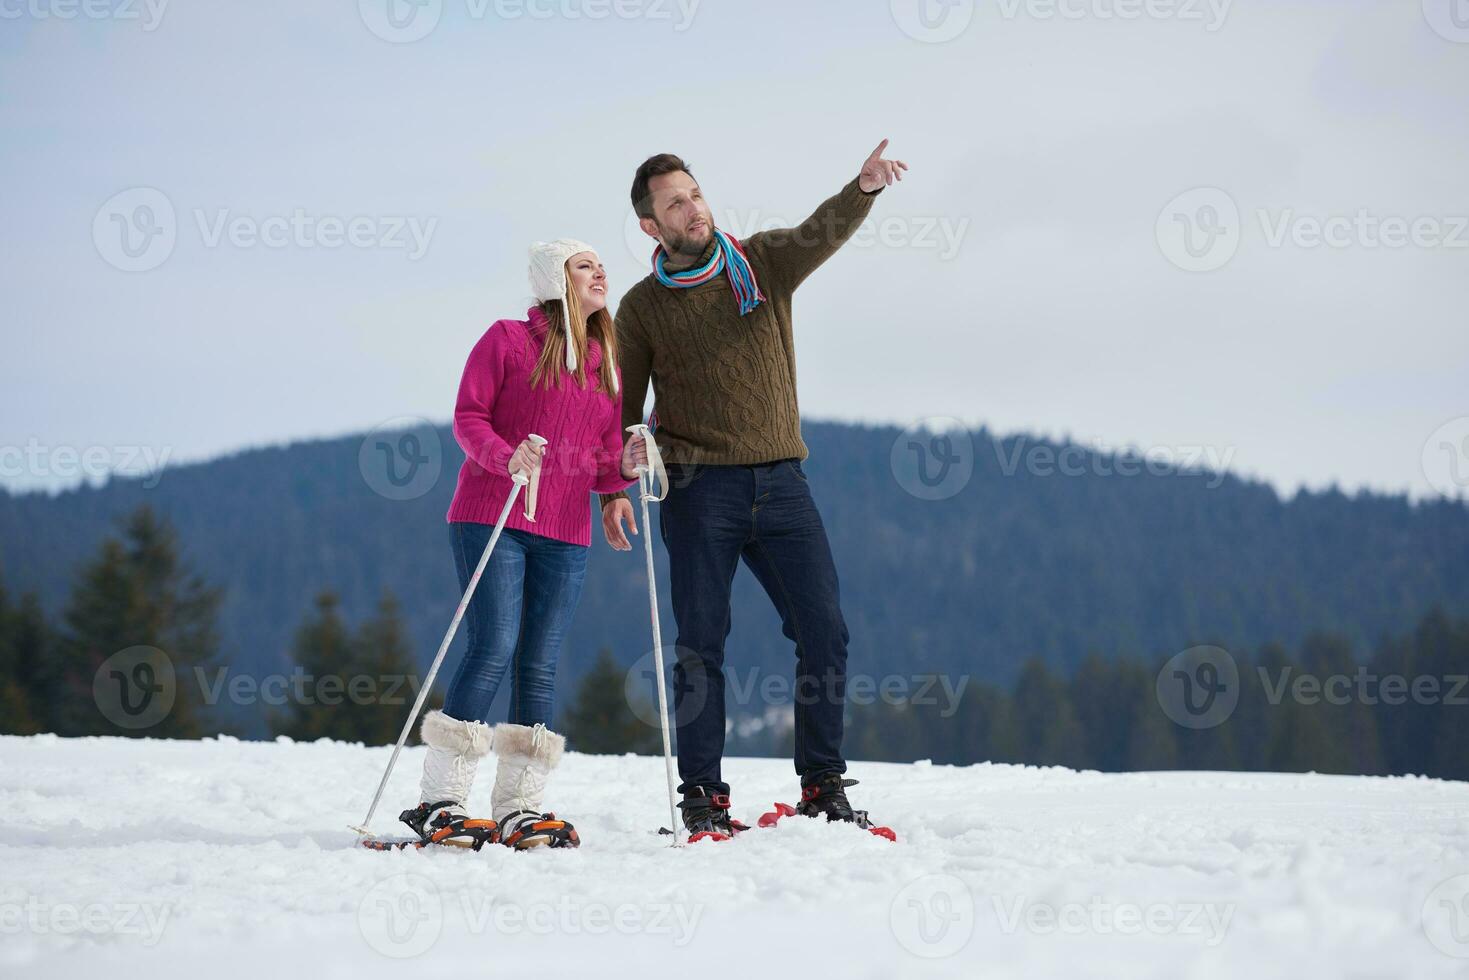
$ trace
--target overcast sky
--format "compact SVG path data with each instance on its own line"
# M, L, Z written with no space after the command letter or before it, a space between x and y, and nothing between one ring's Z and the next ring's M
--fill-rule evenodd
M881 137L912 171L876 203L873 227L806 283L796 300L800 395L806 417L909 423L928 417L1218 461L1289 493L1302 485L1432 493L1469 480L1469 8L1465 0L1055 0L806 0L335 0L331 1L0 0L0 100L4 331L0 371L0 483L14 488L72 483L81 467L68 450L121 464L202 459L247 446L357 431L403 416L447 420L465 355L488 323L526 310L525 246L532 240L574 235L599 246L618 296L646 272L648 247L629 222L628 188L634 167L652 152L675 151L690 161L722 225L737 235L798 220L850 178Z

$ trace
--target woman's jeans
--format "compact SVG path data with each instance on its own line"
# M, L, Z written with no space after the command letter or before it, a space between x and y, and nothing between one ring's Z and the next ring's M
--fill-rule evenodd
M443 711L455 719L487 722L491 706L508 666L511 670L511 698L509 722L522 725L551 724L555 675L560 645L577 604L585 576L588 548L506 527L498 541L465 614L469 648L450 684ZM461 590L466 588L494 528L481 523L453 522L451 528L454 556Z

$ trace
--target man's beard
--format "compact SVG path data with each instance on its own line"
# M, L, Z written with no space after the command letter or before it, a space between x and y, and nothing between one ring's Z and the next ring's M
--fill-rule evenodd
M708 245L712 234L712 224L706 223L702 240L696 239L688 235L670 232L660 226L663 236L667 253L675 259L697 259Z

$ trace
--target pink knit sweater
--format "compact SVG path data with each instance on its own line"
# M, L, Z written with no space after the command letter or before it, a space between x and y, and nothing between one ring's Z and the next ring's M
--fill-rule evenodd
M461 381L453 420L454 437L466 454L446 520L494 524L513 485L507 467L515 447L532 432L546 438L534 524L525 520L523 490L512 510L505 526L587 547L590 543L592 493L614 493L631 485L619 472L622 446L621 397L602 391L597 378L602 353L596 339L589 340L587 363L588 388L579 387L573 374L562 367L559 387L531 387L530 379L549 323L538 307L531 307L525 320L500 320L493 323L471 351Z

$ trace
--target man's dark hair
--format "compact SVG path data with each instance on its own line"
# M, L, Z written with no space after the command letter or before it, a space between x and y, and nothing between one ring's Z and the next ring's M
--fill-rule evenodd
M637 169L631 189L631 199L635 213L640 219L653 217L653 211L649 188L650 181L654 177L671 173L682 172L692 175L688 165L677 155L669 153L661 153L647 159Z

